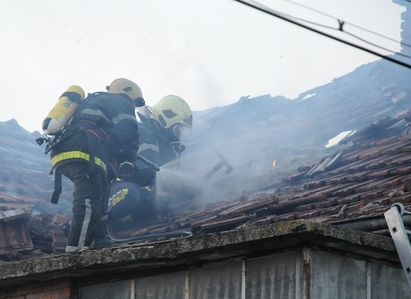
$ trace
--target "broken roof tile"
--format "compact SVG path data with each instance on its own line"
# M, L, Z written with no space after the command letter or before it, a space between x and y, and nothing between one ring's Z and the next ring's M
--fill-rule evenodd
M234 228L241 224L243 224L249 220L253 218L253 216L251 215L239 215L241 216L232 217L224 219L218 220L218 218L212 221L202 224L200 230L203 233L207 233L216 231L220 231L229 230Z

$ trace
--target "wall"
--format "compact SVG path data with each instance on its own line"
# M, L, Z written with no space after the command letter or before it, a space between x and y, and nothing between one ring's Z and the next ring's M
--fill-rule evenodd
M191 270L146 277L142 277L104 284L79 286L78 298L87 299L155 299L159 298L176 299L212 298L217 299L269 299L273 298L290 299L316 299L343 298L362 299L411 298L411 294L402 269L376 262L318 250L304 249L305 250L292 251L259 257L213 264Z
M70 279L58 279L56 280L52 280L39 283L28 284L23 286L4 288L0 288L0 298L3 299L69 299L73 298L73 291L74 289Z

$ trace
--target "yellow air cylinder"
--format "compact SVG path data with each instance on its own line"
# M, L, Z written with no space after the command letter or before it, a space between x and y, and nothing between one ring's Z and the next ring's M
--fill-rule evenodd
M85 93L83 89L79 86L75 85L71 85L60 97L58 101L43 121L42 126L43 131L44 135L51 135L55 134L61 130L62 128L68 121L74 113L80 103L85 97Z

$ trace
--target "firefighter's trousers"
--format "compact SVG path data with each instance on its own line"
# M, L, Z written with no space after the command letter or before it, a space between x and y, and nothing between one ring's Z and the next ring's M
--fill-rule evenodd
M75 161L66 163L58 167L58 171L63 175L72 181L74 187L73 198L72 221L68 238L68 243L66 248L66 252L74 251L89 247L92 243L99 225L101 219L102 209L101 204L104 191L106 185L105 172L97 166L91 174L88 163Z

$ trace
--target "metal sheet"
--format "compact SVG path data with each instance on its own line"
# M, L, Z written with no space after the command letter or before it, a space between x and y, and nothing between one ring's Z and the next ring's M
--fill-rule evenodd
M301 252L292 251L260 258L258 258L247 261L247 271L246 298L249 299L269 299L273 298L280 299L301 299L302 288L301 279L302 267Z
M311 253L311 278L310 297L318 299L334 298L355 299L362 299L367 298L367 281L366 262L363 260L358 260L351 257L344 256L321 251L317 251L313 250Z
M141 278L136 278L136 299L156 299L161 298L176 299L180 299L184 298L185 290L185 272L178 272L156 276Z
M369 298L376 299L398 298L405 299L411 299L411 294L402 270L402 269L390 267L382 264L370 263L370 294Z
M134 299L134 280L126 280L120 281L110 283L95 285L87 286L82 288L80 292L80 298L85 299L97 299L95 298L104 299Z
M190 288L190 299L204 298L223 299L241 299L242 283L242 266L241 262L234 262L236 263L223 264L215 266L209 266L191 271Z

